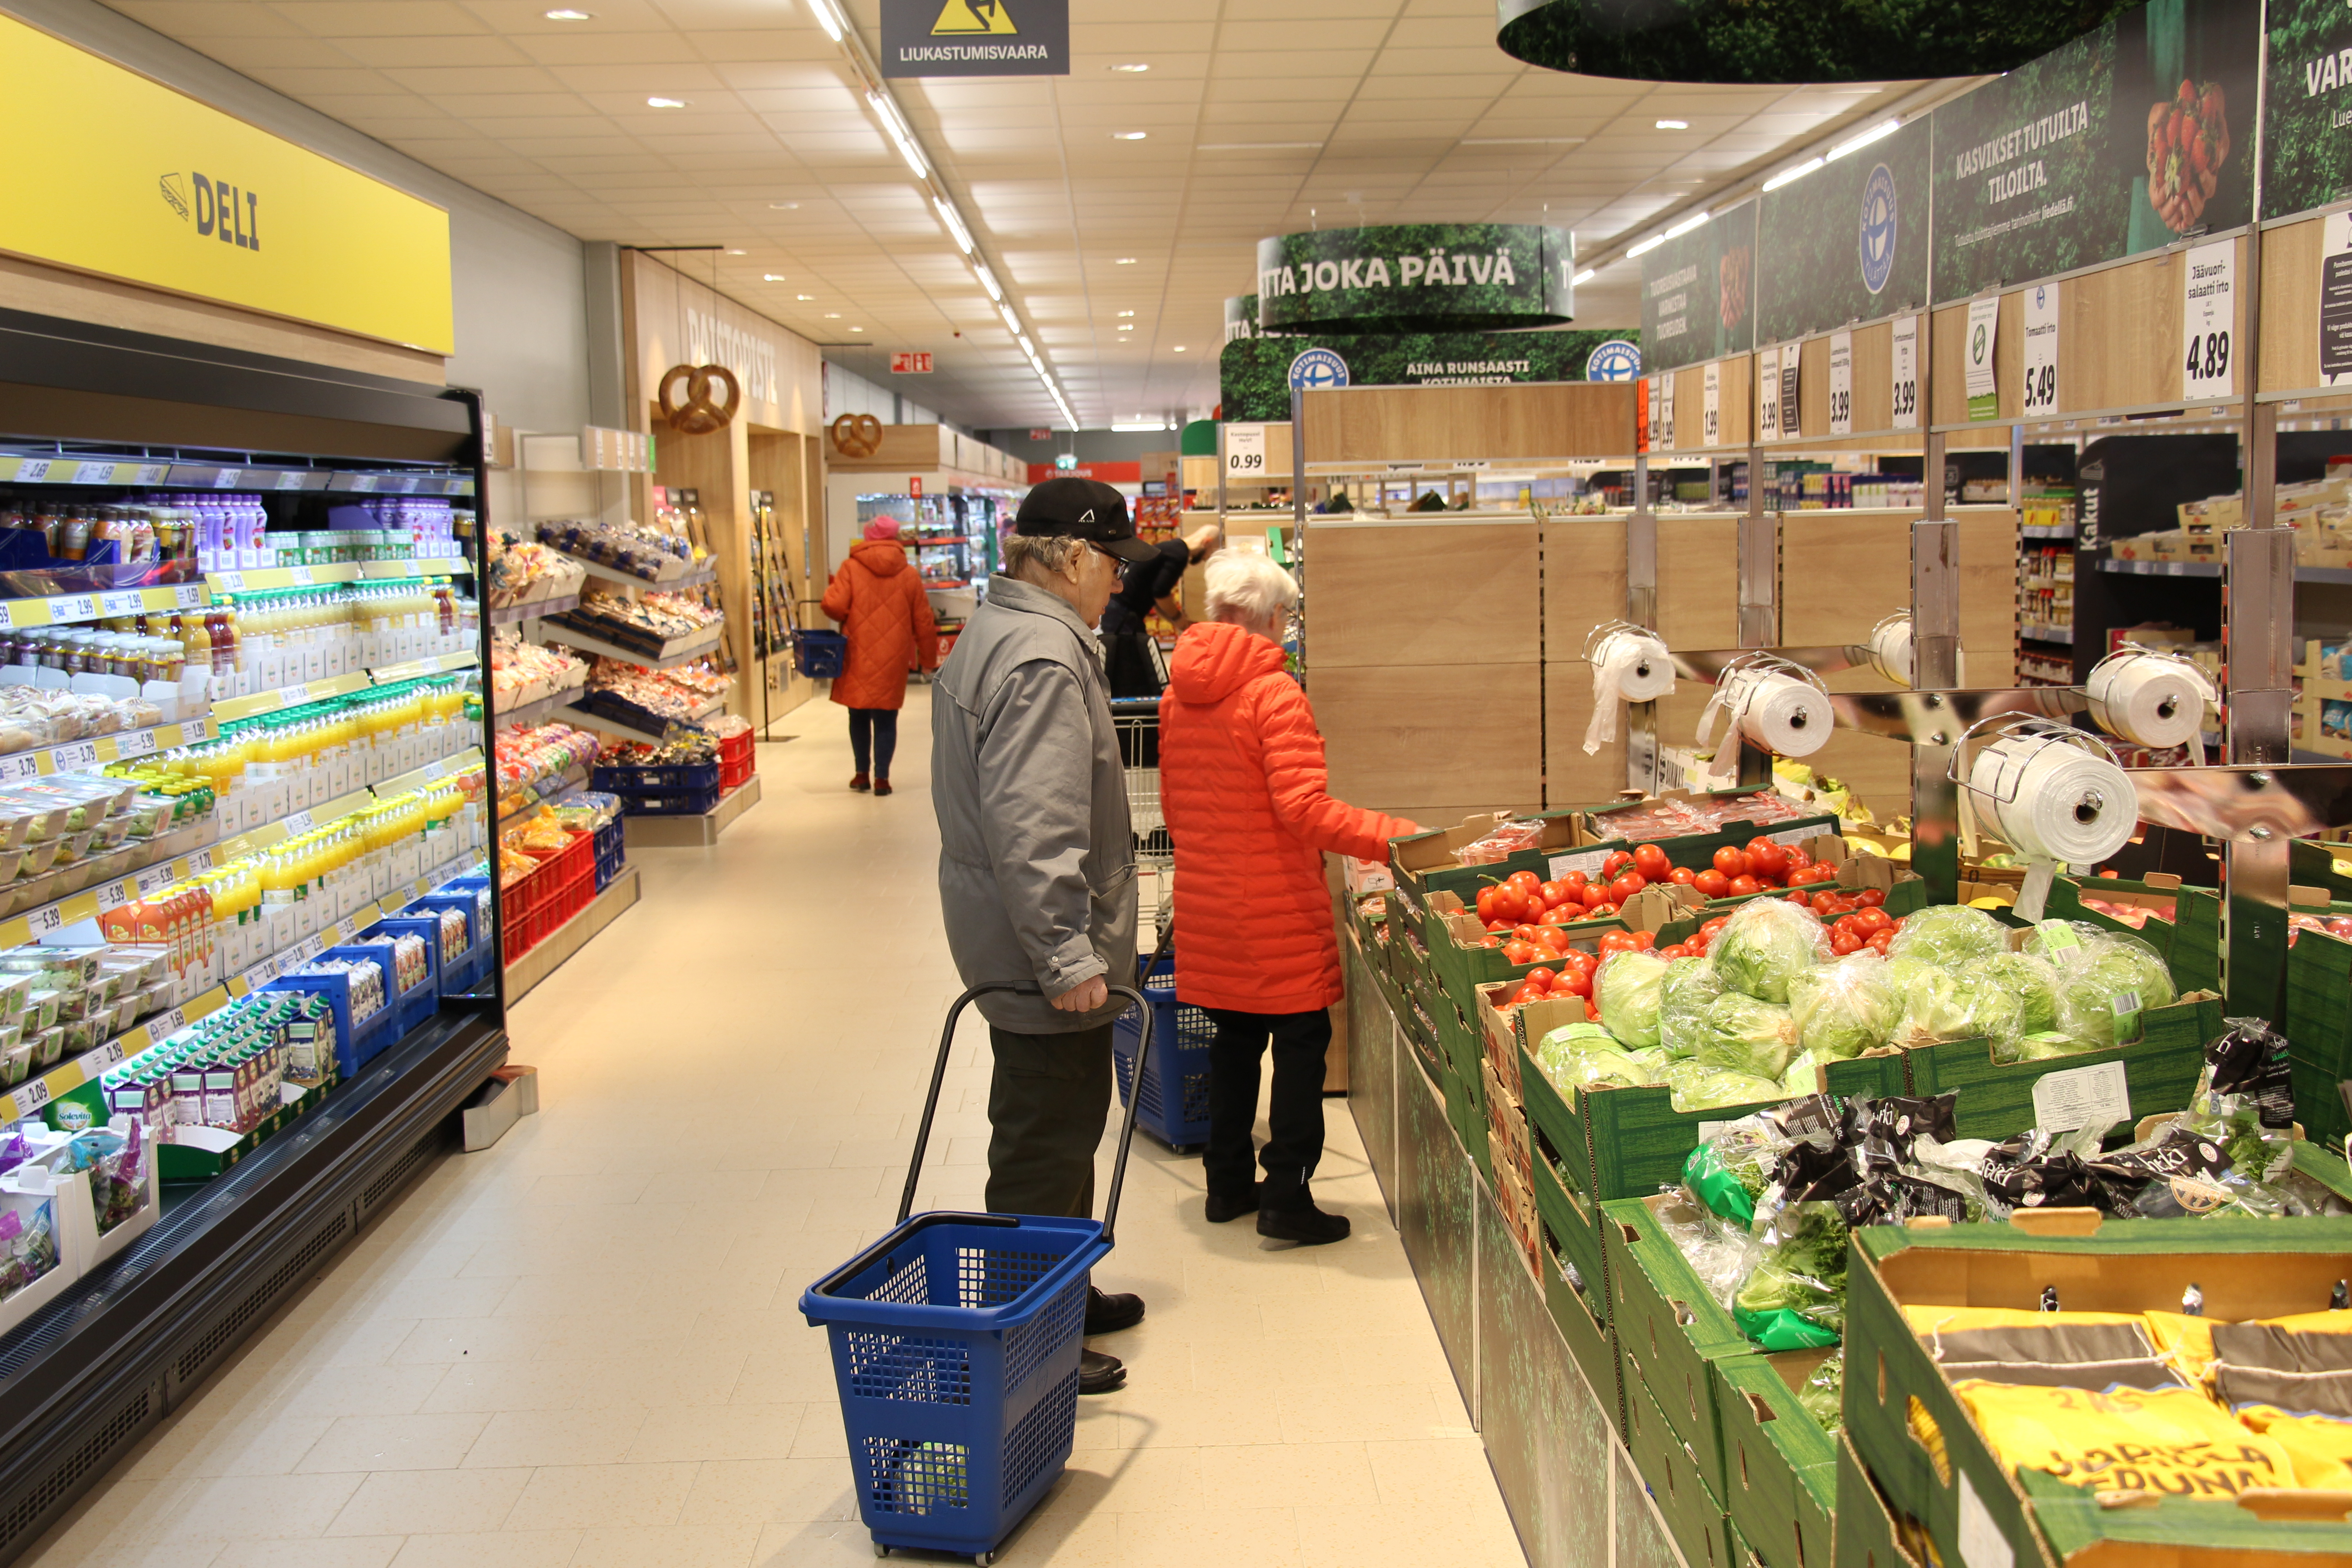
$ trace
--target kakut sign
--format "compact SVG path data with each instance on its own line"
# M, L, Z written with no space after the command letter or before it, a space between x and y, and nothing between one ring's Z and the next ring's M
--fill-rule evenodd
M1498 331L1560 325L1572 320L1573 235L1558 227L1487 224L1424 224L1315 231L1265 239L1258 246L1256 330L1261 333L1397 333Z

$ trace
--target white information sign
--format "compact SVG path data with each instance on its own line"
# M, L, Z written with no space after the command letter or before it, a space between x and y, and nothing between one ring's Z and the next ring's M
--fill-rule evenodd
M1758 419L1759 438L1767 441L1779 438L1780 434L1780 357L1782 350L1777 346L1760 351L1757 357Z
M1999 297L1990 296L1969 301L1967 333L1963 347L1964 379L1970 419L1990 419L1998 416L1998 392L1995 375L1995 353L1999 317Z
M2187 251L2183 269L2183 399L2189 401L2227 398L2234 395L2233 344L2235 241L2226 239Z
M1232 479L1256 479L1266 473L1266 431L1264 424L1229 424L1224 428L1226 476Z
M1709 363L1703 371L1703 407L1702 416L1703 445L1711 448L1719 444L1721 437L1720 403L1720 363Z
M1852 435L1853 429L1853 334L1849 331L1839 331L1831 335L1828 374L1829 403L1829 433L1833 436Z
M2057 409L2060 289L2053 281L2031 285L2023 290L2024 317L2021 415L2025 417L2048 417Z
M1918 344L1919 318L1914 315L1898 318L1892 324L1891 389L1892 426L1896 429L1915 429L1918 427Z

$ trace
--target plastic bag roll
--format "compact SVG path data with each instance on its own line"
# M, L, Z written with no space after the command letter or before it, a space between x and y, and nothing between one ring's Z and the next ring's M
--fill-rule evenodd
M1872 668L1884 677L1906 687L1914 684L1913 622L1907 614L1890 617L1874 628L1868 644Z
M1969 777L1979 811L1990 818L1994 830L2026 857L2088 868L2110 858L2129 840L2137 820L2137 797L2130 778L2117 763L2076 745L2030 735L2009 735L1987 744L1970 763Z
M1829 740L1835 722L1826 697L1812 684L1777 670L1762 669L1743 674L1741 689L1732 704L1735 731L1758 747L1781 756L1802 758L1819 751Z
M2090 710L2102 728L2132 744L2153 749L2166 749L2189 743L2201 732L2206 708L2213 694L2209 682L2193 666L2166 657L2126 651L2106 658L2092 672L2084 687Z
M1662 640L1645 632L1630 628L1610 633L1594 650L1592 664L1594 709L1581 747L1590 755L1616 738L1619 703L1652 701L1673 693L1675 680L1669 650Z

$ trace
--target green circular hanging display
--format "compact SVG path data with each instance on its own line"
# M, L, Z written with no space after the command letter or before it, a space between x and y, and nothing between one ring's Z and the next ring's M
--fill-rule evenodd
M1258 247L1257 326L1260 333L1396 333L1528 329L1562 324L1572 319L1573 236L1562 227L1489 224L1418 224L1315 231L1262 239Z
M2011 70L2134 7L2140 0L2073 0L2052 5L2030 0L1498 0L1498 47L1520 61L1565 72L1629 79L1700 83L1828 83L1995 74Z

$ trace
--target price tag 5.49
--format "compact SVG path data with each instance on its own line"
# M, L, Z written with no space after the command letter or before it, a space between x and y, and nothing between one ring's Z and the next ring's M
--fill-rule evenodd
M2045 416L2056 411L2060 332L2060 293L2056 284L2043 283L2032 286L2023 292L2024 318L2021 412L2027 416Z

